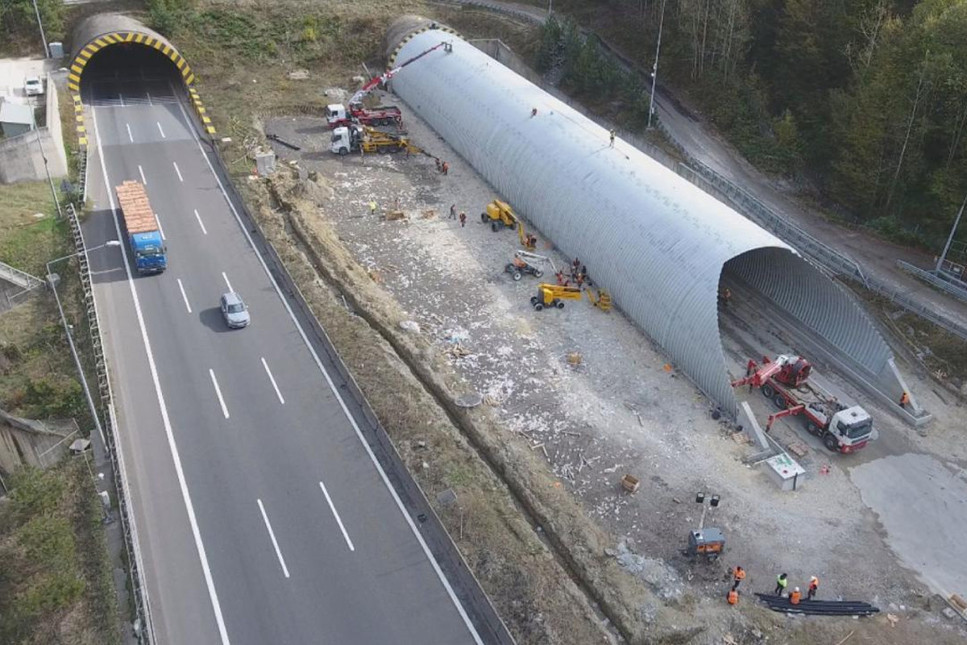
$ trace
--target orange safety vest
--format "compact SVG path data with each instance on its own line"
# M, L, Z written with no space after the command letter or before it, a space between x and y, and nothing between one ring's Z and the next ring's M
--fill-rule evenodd
M799 604L801 597L801 593L798 591L793 591L790 595L790 603L794 605Z
M729 605L733 605L737 604L739 597L739 593L735 590L729 590L727 598Z
M733 572L735 581L740 581L745 579L746 575L744 570L739 568L735 568Z

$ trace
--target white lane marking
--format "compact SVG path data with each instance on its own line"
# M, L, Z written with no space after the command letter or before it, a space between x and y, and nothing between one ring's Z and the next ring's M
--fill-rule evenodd
M176 162L172 162L177 175L180 181L182 182L184 181L182 175L178 166Z
M125 260L123 264L134 305L150 371L177 477L203 573L216 621L222 645L230 645L230 642L197 520L174 435L146 328L144 318L130 266L127 247L122 245L121 249ZM106 186L112 186L108 176L96 118L96 109L92 104L91 111L101 169ZM117 239L123 239L113 194L108 190L109 202L114 222Z
M232 292L234 291L230 282L225 272L222 272L222 275L225 282L227 286L229 291Z
M129 124L126 123L126 128L129 139L130 142L133 143L133 137L131 129Z
M121 107L125 107L124 98L123 100L123 95L120 91L118 96L120 104Z
M191 315L192 311L181 279L176 279L188 313Z
M399 496L362 433L355 419L350 412L341 395L324 366L263 258L253 241L237 210L228 195L217 173L206 155L200 139L181 101L177 101L182 117L183 122L195 140L199 150L248 243L253 250L269 280L294 324L299 334L351 425L383 482L425 554L441 583L477 645L484 645L482 640L449 582L412 519L406 510ZM175 93L172 86L170 92Z
M156 213L155 212L155 217L159 230L161 236L163 241L166 241L166 237L161 223L160 216Z
M323 482L319 482L320 487L345 539L350 550L354 552L354 546L333 503L329 494Z
M204 235L207 235L207 230L203 222L197 209L194 209L194 213L199 224L202 230Z
M261 361L270 381L277 396L280 401L280 403L284 405L285 401L270 370L264 357L262 357Z
M153 105L151 97L150 92L146 90L146 96L149 106Z
M144 185L147 186L147 182L141 165L139 163L138 168L139 174Z
M224 400L213 369L209 369L209 372L212 383L225 419L229 419L230 415Z
M158 129L162 138L166 138L166 136L159 121L158 120L157 125Z
M256 499L264 522L275 550L285 577L290 578L289 573L277 541L273 530L266 513L261 499Z

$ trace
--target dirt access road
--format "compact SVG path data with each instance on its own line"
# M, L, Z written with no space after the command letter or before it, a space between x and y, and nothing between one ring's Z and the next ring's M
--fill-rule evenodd
M800 579L819 574L829 594L869 598L912 619L927 585L910 573L898 573L896 557L884 546L883 531L850 475L850 467L913 450L941 454L945 434L937 431L926 437L910 437L910 430L880 410L883 450L845 462L814 446L805 486L795 494L780 494L759 471L741 462L752 450L729 439L727 428L709 417L709 402L685 379L668 369L660 352L620 313L605 314L583 302L569 302L563 310L534 311L528 301L537 284L533 277L514 282L502 269L519 246L512 230L494 232L479 222L481 209L494 195L491 188L418 118L403 107L410 137L420 146L450 162L450 175L440 176L429 158L382 155L339 157L327 152L328 132L321 120L306 117L270 119L265 130L303 148L298 153L279 145L274 148L283 161L295 160L324 177L336 194L321 207L350 253L396 300L463 378L466 388L481 393L505 426L502 441L520 443L545 458L550 472L583 503L587 513L618 538L613 551L623 568L647 582L666 602L681 603L689 599L717 606L726 564L742 563L750 572L749 589L766 590L779 568ZM686 534L697 523L699 510L690 500L698 489L719 493L726 502L712 519L729 534L728 560L713 567L691 565L679 554ZM616 482L626 471L642 478L644 484L635 496L622 495ZM780 334L768 339L751 339L768 351L791 351ZM930 547L932 572L954 547L942 542ZM447 216L451 203L469 216L465 228ZM930 518L944 518L946 510L922 504L916 509ZM734 341L734 371L744 370L743 345ZM935 497L930 480L915 483L923 500ZM568 262L542 241L538 252L550 254L557 266ZM388 222L383 214L398 207L408 219ZM832 466L828 475L815 474L824 462ZM955 479L967 500L967 481ZM901 556L901 561L912 570L916 563ZM369 201L377 202L377 214L370 214ZM644 616L655 613L657 607L643 607ZM580 363L568 360L576 352Z

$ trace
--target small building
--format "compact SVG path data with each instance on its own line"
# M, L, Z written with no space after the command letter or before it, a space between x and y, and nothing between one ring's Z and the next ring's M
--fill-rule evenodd
M5 100L0 100L0 134L8 138L17 136L30 131L33 127L33 121L32 106L12 102Z

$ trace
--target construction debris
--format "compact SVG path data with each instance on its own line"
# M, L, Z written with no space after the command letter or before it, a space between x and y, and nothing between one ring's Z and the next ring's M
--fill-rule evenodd
M629 493L634 493L640 488L640 479L629 474L624 474L620 481L622 488Z

